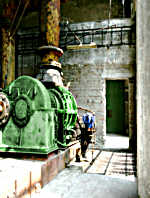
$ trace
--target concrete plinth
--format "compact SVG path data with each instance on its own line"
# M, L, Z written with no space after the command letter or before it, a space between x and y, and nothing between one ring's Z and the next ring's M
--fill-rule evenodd
M1 157L0 160L0 178L1 176L0 185L0 197L3 198L11 198L15 197L16 198L20 197L27 198L31 198L37 193L56 176L59 172L63 170L66 166L76 155L76 150L80 148L80 144L78 141L77 143L71 146L65 150L64 151L60 150L56 152L49 155L47 159L42 160L42 158L36 159L35 157L31 159L21 159L7 158Z

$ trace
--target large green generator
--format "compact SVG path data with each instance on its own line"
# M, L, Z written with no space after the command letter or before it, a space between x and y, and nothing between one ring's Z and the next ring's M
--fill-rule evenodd
M35 153L43 154L47 154L52 151L56 150L61 147L66 147L70 143L74 130L75 125L77 118L77 107L75 99L69 91L63 87L55 87L47 88L38 80L28 76L21 76L13 82L5 89L0 93L0 151L5 152Z

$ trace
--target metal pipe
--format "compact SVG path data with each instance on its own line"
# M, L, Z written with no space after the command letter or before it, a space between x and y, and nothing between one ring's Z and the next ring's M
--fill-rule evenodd
M110 24L111 12L112 0L110 0L109 3L109 13L108 26L108 28Z

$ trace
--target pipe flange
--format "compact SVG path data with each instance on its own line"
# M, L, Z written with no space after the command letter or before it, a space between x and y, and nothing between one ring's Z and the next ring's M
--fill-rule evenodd
M61 57L63 54L63 50L60 48L55 46L49 45L45 46L42 46L38 48L38 52L41 54L45 54L46 52L53 51L59 56L57 57Z

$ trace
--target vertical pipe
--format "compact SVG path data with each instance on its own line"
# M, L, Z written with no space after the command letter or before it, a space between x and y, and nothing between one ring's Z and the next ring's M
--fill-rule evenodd
M120 34L121 46L123 43L122 34L123 28L121 26L120 30L121 36Z
M109 28L110 24L111 12L111 10L112 0L109 0L109 13L108 26Z
M111 40L110 45L114 44L113 43L113 31L111 26Z
M60 25L59 27L60 17L60 0L42 0L41 5L41 31L45 36L47 38L43 39L47 42L44 44L56 46L58 47L59 43Z
M101 30L102 38L102 47L103 45L103 37L104 39L103 33L103 29Z
M59 44L60 26L59 27L60 17L60 0L42 0L41 5L41 25L42 41L42 45L44 46L54 46L58 48ZM58 61L59 57L59 52L53 48L53 50L48 49L48 47L47 48L42 55L42 62L47 63L51 60Z
M41 3L41 33L42 37L41 44L42 46L38 49L42 60L40 74L36 77L40 80L46 83L46 82L50 82L52 77L49 76L53 74L51 73L55 73L55 75L57 75L59 83L62 85L61 70L61 64L57 61L59 61L59 57L63 54L63 51L58 47L59 45L60 25L59 27L60 19L60 0L42 0ZM44 76L41 74L44 73Z
M125 16L125 10L124 6L125 0L122 0L123 10L123 19Z

